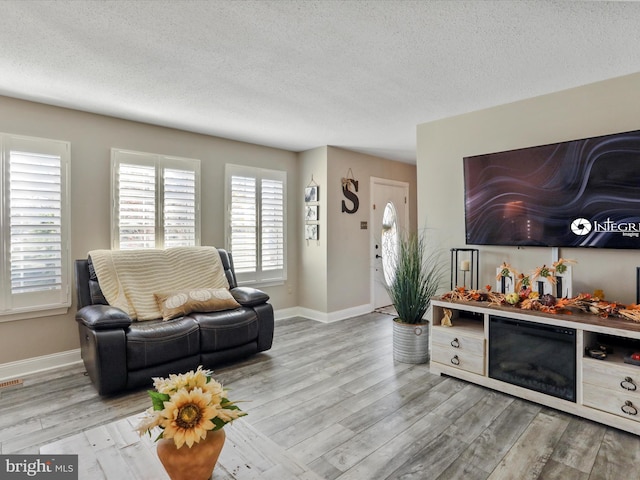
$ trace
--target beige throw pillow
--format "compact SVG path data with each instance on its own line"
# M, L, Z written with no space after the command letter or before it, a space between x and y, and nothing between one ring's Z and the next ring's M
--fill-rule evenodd
M158 293L154 294L160 310L165 321L194 312L211 312L238 308L240 305L234 298L228 290L224 288L197 289L167 293Z

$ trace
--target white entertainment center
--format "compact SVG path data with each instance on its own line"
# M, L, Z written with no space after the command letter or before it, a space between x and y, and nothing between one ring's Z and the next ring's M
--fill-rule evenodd
M623 358L636 341L640 352L640 323L620 318L602 318L597 315L575 312L571 314L549 314L512 307L491 305L487 302L466 302L435 299L431 303L432 328L430 338L431 361L430 366L431 373L448 375L630 432L640 436L640 366L625 363ZM552 329L569 334L575 343L575 368L572 362L570 368L575 370L575 383L572 387L571 394L575 401L569 400L497 379L490 372L490 367L495 368L495 360L491 363L491 341L490 329L500 320L513 320L524 325ZM605 343L614 349L605 359L591 358L585 354L585 348L598 343ZM451 311L451 328L440 325L446 310ZM514 355L513 361L516 365L521 359L519 355ZM541 373L554 379L555 372ZM524 358L529 353L526 348L521 351ZM544 342L543 334L538 341Z

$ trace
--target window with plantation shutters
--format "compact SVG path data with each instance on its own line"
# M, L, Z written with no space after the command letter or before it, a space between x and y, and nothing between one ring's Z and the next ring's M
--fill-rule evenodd
M227 208L226 229L226 248L232 253L238 283L276 283L286 280L285 249L285 233L286 219L285 206L286 172L231 165L226 165L226 204Z
M112 246L115 249L166 248L184 246L200 245L200 164L199 160L174 157L116 149L112 149L113 201Z
M70 144L66 142L5 134L0 134L0 145L1 175L5 179L0 185L0 193L4 206L0 214L0 222L3 226L0 241L0 249L3 253L1 272L0 320L6 320L64 313L70 305L69 206L68 176L70 157Z

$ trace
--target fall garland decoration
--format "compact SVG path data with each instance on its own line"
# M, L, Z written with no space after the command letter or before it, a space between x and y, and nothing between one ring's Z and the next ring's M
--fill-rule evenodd
M584 292L574 297L556 299L553 295L547 294L541 296L536 292L532 292L529 287L521 288L518 293L503 294L491 291L491 285L485 285L485 291L477 290L468 290L463 287L459 287L441 296L442 300L459 301L485 301L492 305L509 305L526 310L533 310L553 314L572 314L572 308L588 313L594 314L603 318L614 317L627 319L640 323L640 305L635 304L625 305L615 302L609 302L599 297Z
M484 290L468 290L464 287L458 287L452 291L442 295L441 299L453 301L478 301L489 302L490 306L508 305L525 310L531 310L554 314L571 314L574 309L587 313L598 315L603 318L616 317L630 320L640 323L640 305L633 304L629 305L606 301L602 290L596 290L593 295L588 293L581 293L571 298L557 298L550 294L541 295L531 289L532 283L539 279L546 279L554 286L558 281L558 276L567 273L568 265L577 263L575 260L560 258L549 267L545 265L538 267L529 274L519 273L507 263L503 262L499 268L496 280L512 276L515 280L515 291L507 294L492 292L490 285L486 285Z

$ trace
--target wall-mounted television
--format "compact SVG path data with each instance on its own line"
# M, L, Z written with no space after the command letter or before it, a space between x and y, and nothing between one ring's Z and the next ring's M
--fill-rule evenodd
M625 248L640 248L640 130L502 152L464 157L464 168L466 244L476 245Z

